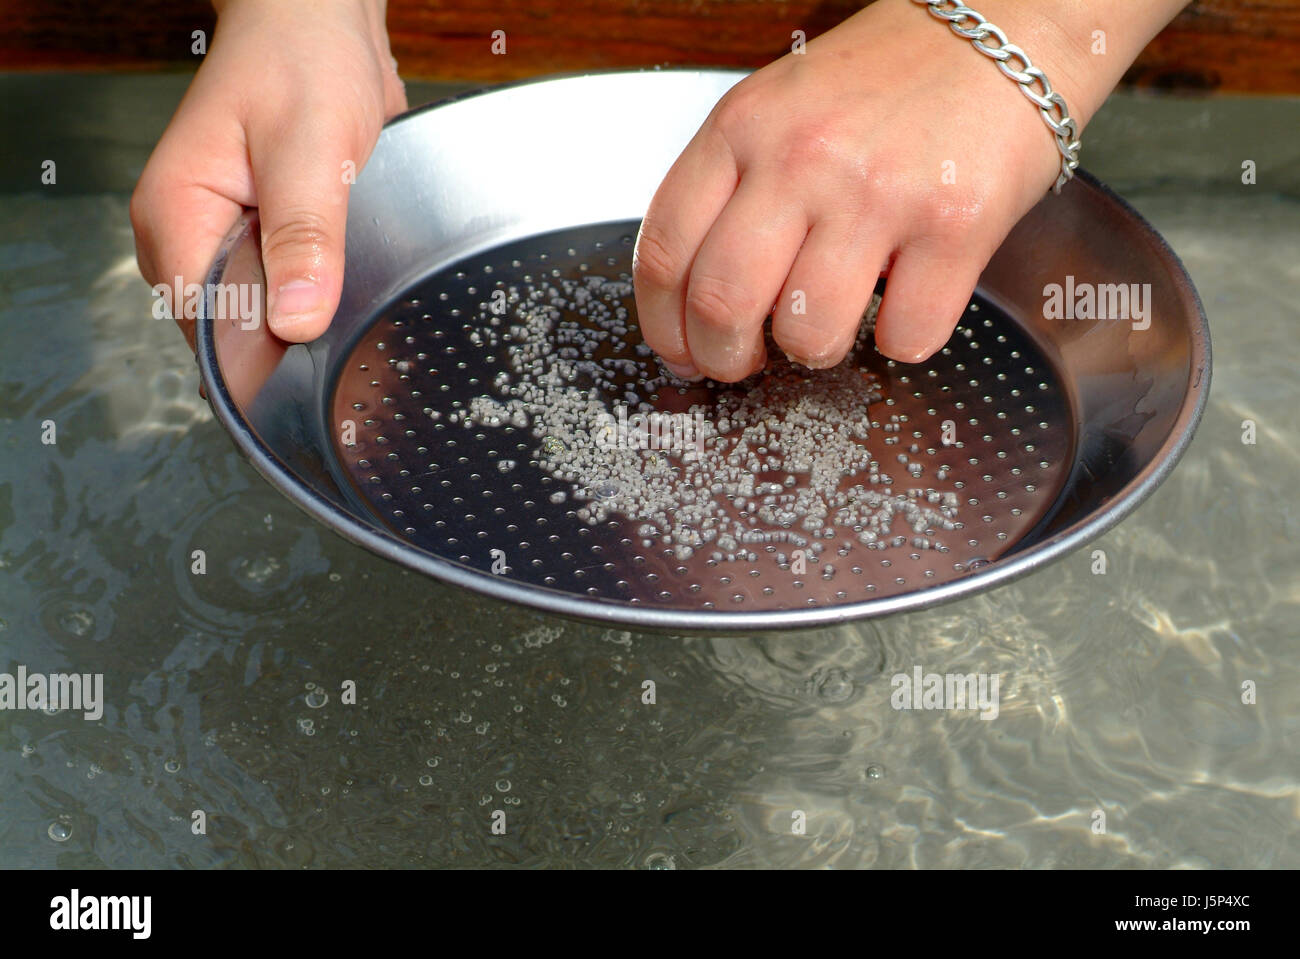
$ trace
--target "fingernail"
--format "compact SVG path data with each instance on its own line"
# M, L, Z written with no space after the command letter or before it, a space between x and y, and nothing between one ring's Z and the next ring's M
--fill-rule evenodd
M296 279L279 287L271 304L269 322L273 332L279 333L289 331L314 317L323 307L323 296L319 287L315 282L304 279Z
M788 351L784 351L787 358L792 364L805 367L811 369L813 368L810 361L802 357L796 355Z
M892 347L886 355L895 361L912 364L922 362L930 357L936 351L928 346L899 346ZM877 346L878 352L882 352Z
M680 379L691 381L702 379L704 377L695 366L688 363L683 365L675 364L661 359L662 365Z

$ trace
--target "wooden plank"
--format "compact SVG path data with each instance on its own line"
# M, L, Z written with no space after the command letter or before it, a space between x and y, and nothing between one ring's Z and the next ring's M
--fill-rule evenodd
M478 0L389 0L389 30L394 51L405 77L448 82L496 82L552 73L657 65L758 67L788 50L793 29L814 37L858 9L859 3L835 0L496 0L488 7ZM0 69L174 69L192 66L197 59L190 51L192 30L212 30L213 14L204 0L157 0L88 4L74 0L45 0L40 4L0 0ZM1182 90L1300 94L1300 4L1292 0L1196 0L1147 49L1125 79L1128 85ZM492 54L492 31L506 32L506 55Z

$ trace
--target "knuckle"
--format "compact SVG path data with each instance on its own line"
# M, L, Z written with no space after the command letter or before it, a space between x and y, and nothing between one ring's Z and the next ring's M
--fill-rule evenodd
M137 183L131 194L128 210L130 222L134 233L139 238L149 231L149 209L152 202L152 190L146 179L142 177Z
M752 298L742 288L727 280L707 275L692 276L686 298L686 314L708 329L728 337L734 337L744 332L750 324L753 315L758 312Z
M762 94L752 76L740 81L725 93L713 110L707 122L712 126L729 138L751 123L756 113L761 113Z
M858 158L847 166L843 180L843 187L848 209L854 211L871 210L877 218L881 218L892 205L891 200L893 195L888 168L864 158Z
M802 123L786 135L774 151L773 162L777 171L786 176L806 175L808 170L841 165L836 145L837 139L834 122L830 120L810 120Z
M633 266L635 278L644 285L665 289L673 287L685 270L686 259L678 250L678 245L669 241L665 230L658 225L657 221L645 219L639 233L633 255Z
M985 198L972 192L957 197L940 191L929 191L920 196L915 203L916 222L921 232L925 235L941 239L962 240L974 234L984 217L987 204Z
M326 218L317 212L306 209L284 210L284 221L269 231L264 231L262 237L262 253L266 260L283 260L297 258L311 258L318 259L332 249L333 231Z
M129 202L128 213L134 237L137 268L146 281L152 284L158 282L157 268L151 252L154 246L149 211L152 200L143 180L134 189Z

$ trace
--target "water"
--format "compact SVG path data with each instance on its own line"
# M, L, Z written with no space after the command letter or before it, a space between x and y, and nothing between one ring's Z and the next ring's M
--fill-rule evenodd
M0 711L0 865L15 867L590 865L661 869L725 866L1300 867L1300 703L1293 693L1300 681L1300 512L1294 502L1300 423L1293 411L1300 344L1293 327L1300 272L1292 254L1297 208L1263 192L1165 189L1131 195L1186 260L1216 330L1214 391L1188 458L1150 501L1112 533L1053 567L997 591L935 610L797 636L648 636L551 619L434 584L369 556L308 521L243 463L196 393L195 365L176 331L150 318L148 290L134 272L124 194L0 194L0 599L0 667L105 673L104 718L88 723L79 712ZM914 668L1001 675L999 717L890 708L891 676ZM1242 445L1242 419L1256 421L1258 443ZM56 422L57 444L40 444L44 420ZM1093 575L1093 549L1105 550L1107 574ZM191 832L194 811L206 812L207 835ZM1240 703L1244 681L1257 688L1255 706ZM795 811L806 816L806 836L791 834ZM204 550L206 574L193 574L194 550ZM504 814L505 835L491 834L494 813Z

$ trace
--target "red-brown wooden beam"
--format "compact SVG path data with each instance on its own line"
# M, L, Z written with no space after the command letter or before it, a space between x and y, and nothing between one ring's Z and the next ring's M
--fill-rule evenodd
M859 3L840 0L509 0L390 0L388 22L393 49L404 77L447 82L493 82L552 73L661 64L757 67L788 50L792 30L801 29L810 39L858 9ZM89 4L80 0L0 0L0 69L175 69L194 64L192 31L205 30L210 38L214 15L205 0L135 0ZM1295 0L1196 0L1148 48L1126 77L1127 84L1192 90L1300 95L1300 3ZM494 55L491 51L493 30L506 31L506 55Z

